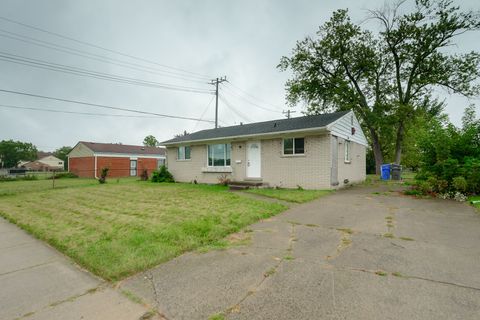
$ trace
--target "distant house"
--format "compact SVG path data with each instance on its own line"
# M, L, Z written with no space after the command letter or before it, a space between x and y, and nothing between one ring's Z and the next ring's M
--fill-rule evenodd
M52 155L53 154L38 152L38 159L33 161L21 161L18 166L19 167L24 168L33 171L60 171L64 169L64 161Z
M88 142L79 141L68 155L68 159L69 171L81 177L88 177L95 178L99 177L102 168L109 168L108 177L117 177L140 176L145 169L149 174L165 163L166 154L164 148L117 144Z
M191 182L195 180L201 183L217 183L221 177L240 182L259 182L272 187L301 188L312 189L337 188L353 182L363 181L366 176L366 151L367 141L358 121L353 112L339 112L335 113L276 120L204 130L162 142L167 148L167 167L177 181Z

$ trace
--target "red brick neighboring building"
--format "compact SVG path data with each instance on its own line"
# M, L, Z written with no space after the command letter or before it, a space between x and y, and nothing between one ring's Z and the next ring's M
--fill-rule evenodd
M149 175L155 170L165 163L166 153L165 148L151 147L106 143L98 143L79 141L68 155L69 167L69 171L81 177L99 178L102 168L109 168L108 177L119 177L140 176L145 169Z

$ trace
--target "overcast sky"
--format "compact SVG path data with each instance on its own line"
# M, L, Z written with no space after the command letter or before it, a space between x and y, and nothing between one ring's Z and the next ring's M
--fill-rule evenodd
M284 85L290 74L280 72L276 67L282 55L289 55L297 40L313 34L338 8L348 8L354 21L360 22L366 15L365 8L377 8L383 5L384 0L262 1L230 1L88 0L79 1L55 0L32 1L0 0L1 10L0 16L109 49L159 63L154 65L32 29L0 19L0 55L16 55L16 59L31 58L103 73L158 83L207 90L215 89L207 83L210 78L225 76L232 84L222 83L219 113L220 124L224 126L242 122L260 121L283 117L285 89ZM162 142L185 130L190 132L213 127L213 123L144 116L126 112L10 94L0 92L0 104L14 106L92 113L129 115L131 117L115 117L54 113L0 107L0 140L11 139L32 142L41 150L52 150L65 145L74 146L79 140L131 144L141 144L145 136L151 134ZM214 102L212 94L168 90L156 87L148 87L47 70L0 60L0 89L10 90L92 103L209 120L214 120ZM448 103L447 112L454 123L459 124L463 110L470 102L464 98L445 96ZM458 51L480 50L479 32L464 35L458 42ZM463 0L461 5L466 9L480 9L479 0ZM41 40L43 47L32 44L33 40ZM51 50L52 45L64 46L58 50ZM29 37L20 42L17 34ZM94 55L95 60L84 57L90 53ZM300 115L302 110L297 106L295 115ZM65 52L72 48L77 55ZM479 109L479 100L473 100Z

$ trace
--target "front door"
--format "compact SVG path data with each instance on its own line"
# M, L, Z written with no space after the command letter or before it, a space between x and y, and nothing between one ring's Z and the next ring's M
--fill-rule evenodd
M137 176L137 160L130 160L130 176Z
M247 165L246 174L247 178L261 178L261 141L252 141L247 143Z

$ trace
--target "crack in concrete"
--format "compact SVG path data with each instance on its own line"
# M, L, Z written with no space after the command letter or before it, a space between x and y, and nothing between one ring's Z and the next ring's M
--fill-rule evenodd
M457 283L439 280L427 278L419 276L409 275L403 275L399 278L411 279L415 279L425 281L442 284L449 285L461 288L469 289L473 290L480 291L480 288L465 285ZM351 271L362 272L371 274L375 274L380 270L372 270L360 268L354 268L350 267L344 268L339 268L332 265L330 266L332 266L334 270L343 271ZM389 271L385 271L386 273L390 274L394 273Z
M155 307L157 310L158 308L159 303L158 298L158 294L157 292L155 283L153 273L152 275L151 271L148 271L146 274L146 278L149 280L152 287L152 291L154 295Z
M79 298L84 296L90 294L94 293L104 287L105 287L105 284L101 284L93 288L89 289L84 292L70 297L62 300L55 301L46 306L42 307L39 309L35 311L30 312L21 316L15 319L24 319L32 316L36 313L40 311L47 310L47 309L56 307L64 303L68 302L72 302Z
M264 276L260 282L255 285L253 290L249 290L238 302L224 310L221 314L226 315L230 314L234 312L239 312L241 304L249 297L255 294L257 290L267 279L267 278L271 278L285 260L285 258L281 258L273 267L269 269L273 272L267 273L269 272L264 273ZM291 223L291 228L288 248L286 250L287 253L293 253L293 244L296 240L295 235L295 223Z
M42 266L58 261L62 260L58 258L54 258L54 259L46 261L46 262L23 268L14 270L0 274L0 277L18 272L27 270Z

